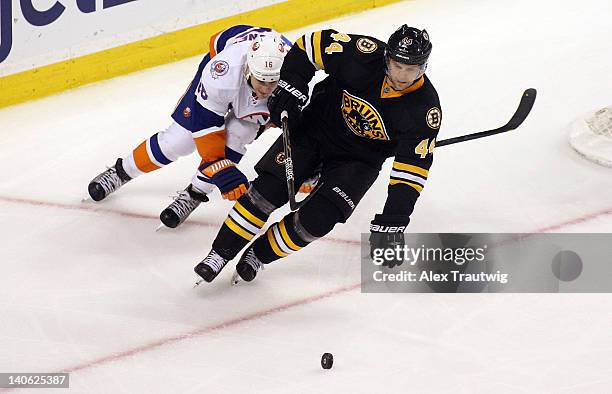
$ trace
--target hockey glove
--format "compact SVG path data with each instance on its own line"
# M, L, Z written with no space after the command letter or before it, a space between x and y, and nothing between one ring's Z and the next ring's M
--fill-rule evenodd
M220 159L213 162L205 164L205 167L199 169L204 175L208 177L213 184L216 185L222 194L223 198L233 201L238 199L247 191L248 181L245 175L237 168L233 162L228 159Z
M272 122L280 127L282 125L281 118L281 114L285 109L288 113L289 119L293 126L295 124L299 121L302 109L305 105L308 99L308 88L306 84L300 83L295 84L297 86L281 79L279 80L276 88L268 100L268 108L270 112L270 117Z
M370 228L370 255L373 259L376 250L385 249L391 249L395 250L399 245L401 249L405 244L403 233L409 221L409 217L404 215L383 215L377 214L371 223ZM391 268L402 264L404 261L396 256L391 259L385 259L382 265Z

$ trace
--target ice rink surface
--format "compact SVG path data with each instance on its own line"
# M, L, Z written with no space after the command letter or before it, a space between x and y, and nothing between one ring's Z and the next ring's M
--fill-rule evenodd
M1 226L0 325L0 372L71 372L71 391L77 393L321 393L609 393L612 382L612 297L607 294L360 294L359 235L385 201L388 166L345 226L339 226L325 239L267 268L253 283L231 288L231 266L213 283L192 290L194 265L207 254L217 229L232 205L216 196L198 209L185 225L174 231L154 232L159 212L172 200L168 197L186 186L198 161L196 155L132 182L101 204L81 203L90 179L153 133L166 127L176 102L191 79L199 61L198 57L99 83L0 111L0 208ZM612 170L592 164L573 152L566 141L569 123L586 112L612 104L612 6L609 0L563 1L550 0L484 1L414 0L334 20L286 34L292 39L307 31L330 27L344 32L369 34L385 40L400 23L428 29L434 45L428 73L440 94L444 116L440 139L500 126L508 120L525 88L538 88L538 100L528 120L514 133L437 149L432 170L409 227L410 232L612 232ZM252 178L252 165L278 133L273 131L253 145L240 167ZM324 372L318 364L323 352L335 354L334 369Z

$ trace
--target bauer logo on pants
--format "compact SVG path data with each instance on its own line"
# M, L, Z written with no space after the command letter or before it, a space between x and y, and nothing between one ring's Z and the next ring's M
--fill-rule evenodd
M369 103L362 99L352 95L343 90L342 105L341 111L346 124L350 130L358 136L370 139L389 140L382 118L376 109Z

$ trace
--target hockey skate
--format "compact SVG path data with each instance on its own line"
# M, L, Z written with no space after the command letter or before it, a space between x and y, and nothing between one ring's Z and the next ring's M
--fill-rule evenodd
M221 256L215 251L211 249L211 252L199 263L195 266L194 270L197 275L201 278L196 283L194 287L198 285L203 281L205 281L209 283L213 281L229 261Z
M88 185L88 192L93 201L100 201L102 200L132 179L125 171L122 166L122 159L118 158L114 166L109 168L94 178Z
M254 253L253 249L250 246L241 257L232 276L232 284L235 285L242 280L249 282L253 280L256 276L258 271L264 268L264 265Z
M175 197L173 202L165 209L161 212L160 217L161 222L167 227L171 228L175 228L184 222L188 217L200 204L200 203L209 201L208 197L204 194L194 190L193 186L189 185L186 189L182 191Z

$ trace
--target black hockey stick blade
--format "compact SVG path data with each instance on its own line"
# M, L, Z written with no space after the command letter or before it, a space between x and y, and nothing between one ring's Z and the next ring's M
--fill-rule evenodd
M506 131L513 130L519 127L525 120L529 114L534 105L537 93L536 89L530 88L524 92L519 105L515 113L510 120L506 125Z
M456 137L439 141L436 143L436 147L443 146L485 137L513 130L520 126L528 116L534 105L537 94L536 89L530 88L525 90L523 94L518 107L514 114L511 118L509 122L499 128Z

